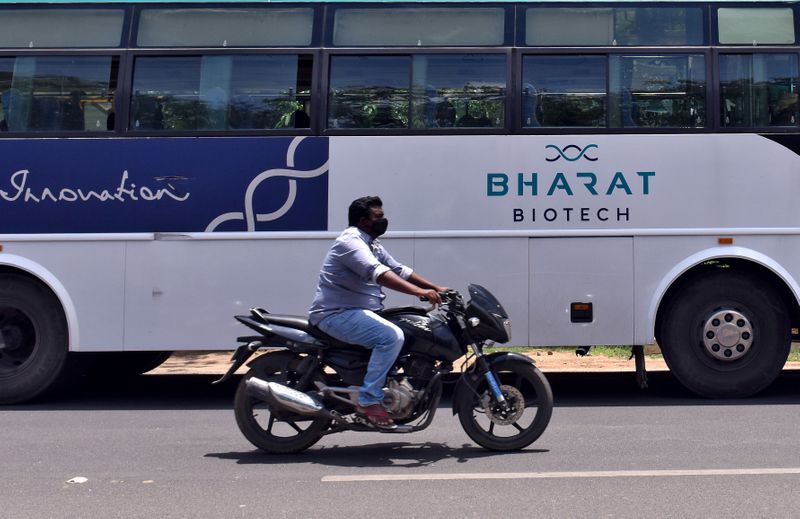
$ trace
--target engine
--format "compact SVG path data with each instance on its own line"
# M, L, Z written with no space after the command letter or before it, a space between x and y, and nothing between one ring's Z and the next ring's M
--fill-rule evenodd
M396 378L389 378L386 389L384 387L384 396L383 405L393 418L400 420L407 418L411 415L423 391L419 390L415 390L406 377L401 376Z

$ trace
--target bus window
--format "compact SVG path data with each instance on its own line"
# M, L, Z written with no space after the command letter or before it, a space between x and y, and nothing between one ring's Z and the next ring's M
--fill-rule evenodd
M504 44L505 36L505 12L503 8L488 8L484 7L454 8L445 7L427 8L382 8L340 8L336 10L333 27L333 46L499 46Z
M330 66L330 88L328 122L329 128L408 128L408 100L411 58L407 56L332 56Z
M414 128L483 127L504 127L504 119L506 84L506 56L495 54L452 54L450 55L417 55L413 56L412 120Z
M704 29L704 9L700 7L591 7L587 8L569 7L535 7L526 9L525 22L525 45L534 46L609 46L650 45L654 46L703 45L707 40Z
M487 128L504 126L506 58L504 54L421 54L412 56L405 55L383 56L335 56L331 58L328 126L332 129L356 128L362 129L431 128ZM411 122L409 122L409 107L411 107Z
M606 113L607 57L601 56L536 55L523 57L522 86L522 127L606 127Z
M3 9L0 18L0 48L77 48L120 47L123 30L124 9Z
M610 119L612 127L673 128L703 128L706 123L705 94L706 85L705 72L705 60L703 55L676 55L642 56L612 55L610 59Z
M747 45L766 44L793 44L795 40L793 13L792 8L718 8L719 40L721 44L743 44Z
M310 8L276 8L243 7L239 8L148 8L141 11L136 44L140 47L205 47L288 46L293 47L310 45L312 41L314 11Z
M248 130L300 128L309 128L312 57L308 55L209 55L203 56L139 57L135 61L130 130Z
M118 57L106 56L32 56L22 57L0 58L0 131L37 132L84 131L107 131L113 129L113 105L119 61Z
M720 55L720 94L721 124L725 127L765 127L786 126L797 127L800 120L800 106L798 102L798 58L796 54L769 54L740 54Z

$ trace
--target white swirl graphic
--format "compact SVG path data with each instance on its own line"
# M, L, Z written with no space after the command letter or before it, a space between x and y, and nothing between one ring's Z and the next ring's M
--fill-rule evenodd
M204 232L212 232L223 223L230 221L245 221L248 233L256 230L256 222L265 222L277 220L286 214L291 208L296 200L297 190L297 179L305 179L317 177L328 171L328 161L318 168L308 171L302 171L294 169L296 151L299 145L306 137L295 137L288 147L286 160L287 168L281 168L266 170L255 177L249 184L245 194L244 204L245 212L231 212L222 214L210 222ZM255 213L253 207L253 199L256 189L265 181L271 178L282 176L288 178L289 190L286 202L277 210L269 213Z

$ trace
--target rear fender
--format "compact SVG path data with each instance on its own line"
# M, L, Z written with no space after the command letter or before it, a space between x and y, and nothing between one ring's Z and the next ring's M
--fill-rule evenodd
M461 401L461 398L466 398L470 394L475 392L475 389L483 376L483 373L475 372L462 374L457 383L453 394L452 403L452 409L454 416L457 412L457 403ZM519 362L535 366L534 362L531 358L521 354L513 352L496 352L484 357L490 369L498 364L508 362Z
M306 332L299 329L272 323L267 323L258 321L248 316L237 315L235 319L252 329L263 335L263 340L264 346L273 347L284 347L297 350L308 351L311 349L324 348L326 345Z

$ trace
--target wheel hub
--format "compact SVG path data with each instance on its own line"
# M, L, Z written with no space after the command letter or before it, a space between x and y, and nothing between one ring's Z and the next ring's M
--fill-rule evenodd
M482 400L482 406L488 418L494 423L498 425L509 425L517 422L523 415L525 408L525 402L524 397L520 391L515 387L501 384L500 388L507 404L506 408L499 404L494 402L489 394L485 394Z
M704 324L703 331L703 344L707 353L717 360L728 362L734 361L739 359L748 353L752 346L754 333L751 321L743 314L734 310L721 310L710 316Z

